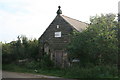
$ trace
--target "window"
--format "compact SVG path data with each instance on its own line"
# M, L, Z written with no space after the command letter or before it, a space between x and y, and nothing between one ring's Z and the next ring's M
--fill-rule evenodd
M59 25L57 25L57 28L59 28Z
M55 32L55 37L61 37L61 31L59 32Z

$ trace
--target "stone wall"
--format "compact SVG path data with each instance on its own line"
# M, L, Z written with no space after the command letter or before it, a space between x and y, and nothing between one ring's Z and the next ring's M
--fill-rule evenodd
M73 29L71 25L67 22L59 15L56 16L56 17L46 30L40 38L40 41L43 45L44 47L45 43L48 43L49 45L48 44L50 51L52 61L53 59L56 65L58 64L62 66L63 60L63 59L67 59L62 56L67 53L64 51L66 47L70 41L70 34L72 33ZM55 37L55 32L61 32L61 37ZM56 52L59 50L59 51L57 54ZM59 27L56 26L59 25Z

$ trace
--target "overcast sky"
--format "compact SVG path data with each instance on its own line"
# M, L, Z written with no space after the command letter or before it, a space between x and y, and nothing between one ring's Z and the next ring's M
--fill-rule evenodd
M55 13L57 12L59 4L61 6L62 14L67 16L81 21L89 23L89 20L90 16L95 16L96 14L100 15L101 13L105 14L109 13L113 13L117 14L118 10L118 1L120 0L0 0L0 41L5 42L9 42L13 40L16 40L18 35L26 35L30 40L30 38L34 38L38 39L45 30L53 20L57 14Z

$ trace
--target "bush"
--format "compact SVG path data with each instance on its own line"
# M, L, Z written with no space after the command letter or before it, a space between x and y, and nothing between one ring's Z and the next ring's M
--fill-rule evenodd
M73 66L75 67L71 67L66 70L66 72L65 77L70 78L113 78L118 77L118 71L117 67L113 66L96 66L88 68L89 67L85 67Z
M51 62L50 55L48 54L44 54L44 55L40 63L41 63L41 68L44 69L52 69L54 66L54 64L52 60Z
M2 63L5 64L9 64L14 62L18 59L16 59L16 55L14 54L2 54Z
M90 72L90 69L88 69L76 66L77 67L72 67L68 69L67 69L65 77L70 78L88 78L89 77L90 79L89 73L90 75L91 70Z
M109 78L118 76L118 71L117 67L113 66L97 66L92 69L92 73L94 77L103 78Z
M26 68L31 69L40 69L41 67L41 66L40 62L34 61L30 61L32 62L27 62L25 65Z
M50 56L46 54L45 54L41 60L39 61L35 61L27 62L25 65L26 68L33 69L52 69L54 67L54 63L50 60Z
M32 73L36 71L34 70L37 70L39 74L43 74L48 75L57 76L65 78L97 78L95 79L100 78L117 78L118 76L117 67L113 66L96 66L88 68L89 67L85 68L87 67L81 67L77 66L71 67L64 69L56 69L54 68L50 69L46 68L48 69L43 68L45 69L40 69L40 67L38 66L34 66L34 64L38 64L37 62L33 61L29 63L29 66L27 63L27 67L26 69L23 65L22 67L20 66L14 65L16 64L3 65L3 70L13 71L22 72L32 72Z

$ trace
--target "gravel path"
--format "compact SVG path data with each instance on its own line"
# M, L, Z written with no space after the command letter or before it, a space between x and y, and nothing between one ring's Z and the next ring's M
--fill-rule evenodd
M27 73L22 73L14 72L2 71L2 78L60 78L58 77L52 76L40 75Z

